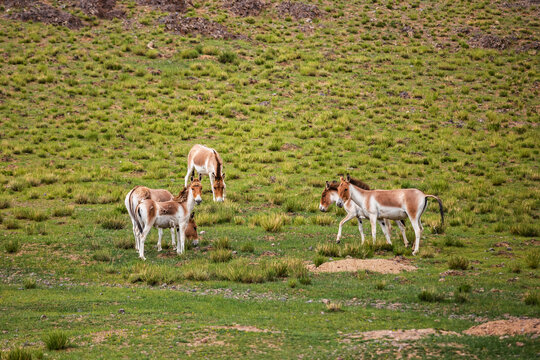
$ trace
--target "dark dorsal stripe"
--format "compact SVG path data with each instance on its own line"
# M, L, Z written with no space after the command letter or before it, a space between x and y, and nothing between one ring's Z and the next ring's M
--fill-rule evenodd
M362 189L366 190L370 190L370 188L367 184L360 180L356 179L350 178L350 183Z
M220 160L218 155L214 149L213 152L215 156L217 164L216 175L216 179L220 179L222 176L222 164Z

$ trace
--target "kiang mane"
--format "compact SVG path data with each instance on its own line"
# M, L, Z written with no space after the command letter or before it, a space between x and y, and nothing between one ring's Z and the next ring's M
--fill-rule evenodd
M216 159L217 165L216 174L216 178L218 179L222 177L222 163L220 159L215 150L213 151Z
M174 200L181 203L186 202L188 198L189 190L188 192L188 187L184 187L184 188L180 193L179 195L174 197Z
M370 190L370 188L367 184L360 180L352 178L350 178L350 183L362 189L366 190Z

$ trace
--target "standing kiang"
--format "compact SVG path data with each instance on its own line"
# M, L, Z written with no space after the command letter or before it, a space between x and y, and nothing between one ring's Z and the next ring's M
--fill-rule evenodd
M196 170L199 175L207 175L209 176L214 202L223 202L225 199L225 174L223 171L223 162L220 156L215 149L210 148L196 143L191 149L188 155L187 168L187 173L185 179L185 184L187 187L189 177L193 170Z

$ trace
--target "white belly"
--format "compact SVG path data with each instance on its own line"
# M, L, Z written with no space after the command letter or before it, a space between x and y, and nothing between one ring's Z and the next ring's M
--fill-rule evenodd
M167 216L159 216L156 220L154 224L155 227L160 228L164 228L164 229L172 227L177 227L178 225L178 219L173 216L165 215Z
M378 210L378 218L384 218L394 220L402 220L407 218L407 214L404 210L400 208L386 207L380 207Z

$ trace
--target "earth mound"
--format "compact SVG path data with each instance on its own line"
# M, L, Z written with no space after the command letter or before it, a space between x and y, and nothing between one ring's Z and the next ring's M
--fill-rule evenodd
M160 19L159 23L164 24L167 31L180 34L199 34L217 39L236 39L242 36L229 32L226 27L218 23L203 18L191 17L183 17L176 14L171 14Z
M41 3L40 2L8 0L3 3L9 7L20 8L21 10L12 13L8 15L8 18L16 20L41 22L52 25L59 26L65 26L71 29L79 29L84 25L81 19L72 14L58 9L47 4Z
M472 327L467 330L463 331L464 334L478 336L498 336L511 335L509 336L517 335L532 334L536 336L540 336L540 319L536 318L530 319L524 319L514 318L516 319L492 321L488 322Z
M394 260L382 259L345 259L341 260L324 263L318 267L311 264L307 266L307 269L315 273L324 273L347 272L355 272L359 270L365 270L387 274L397 274L403 271L412 271L417 270L415 266L410 265L398 262Z
M492 35L476 34L471 38L469 42L472 47L481 48L491 49L502 50L506 49L513 45L513 44L517 39L513 36L507 36L503 37Z
M95 16L99 18L107 19L111 19L117 17L122 17L126 14L123 10L115 9L116 5L116 0L78 0L77 6L86 14L91 16Z
M286 1L282 2L275 7L279 15L283 17L287 16L291 16L297 19L305 19L307 18L312 19L320 17L322 13L316 5L302 3L300 2L294 2Z
M184 13L187 9L188 5L192 5L190 1L182 0L137 0L139 5L151 6L157 9L167 12L179 12Z
M238 16L244 17L251 16L258 16L262 10L267 7L267 4L259 0L234 0L230 1L225 1L223 6L234 14Z

